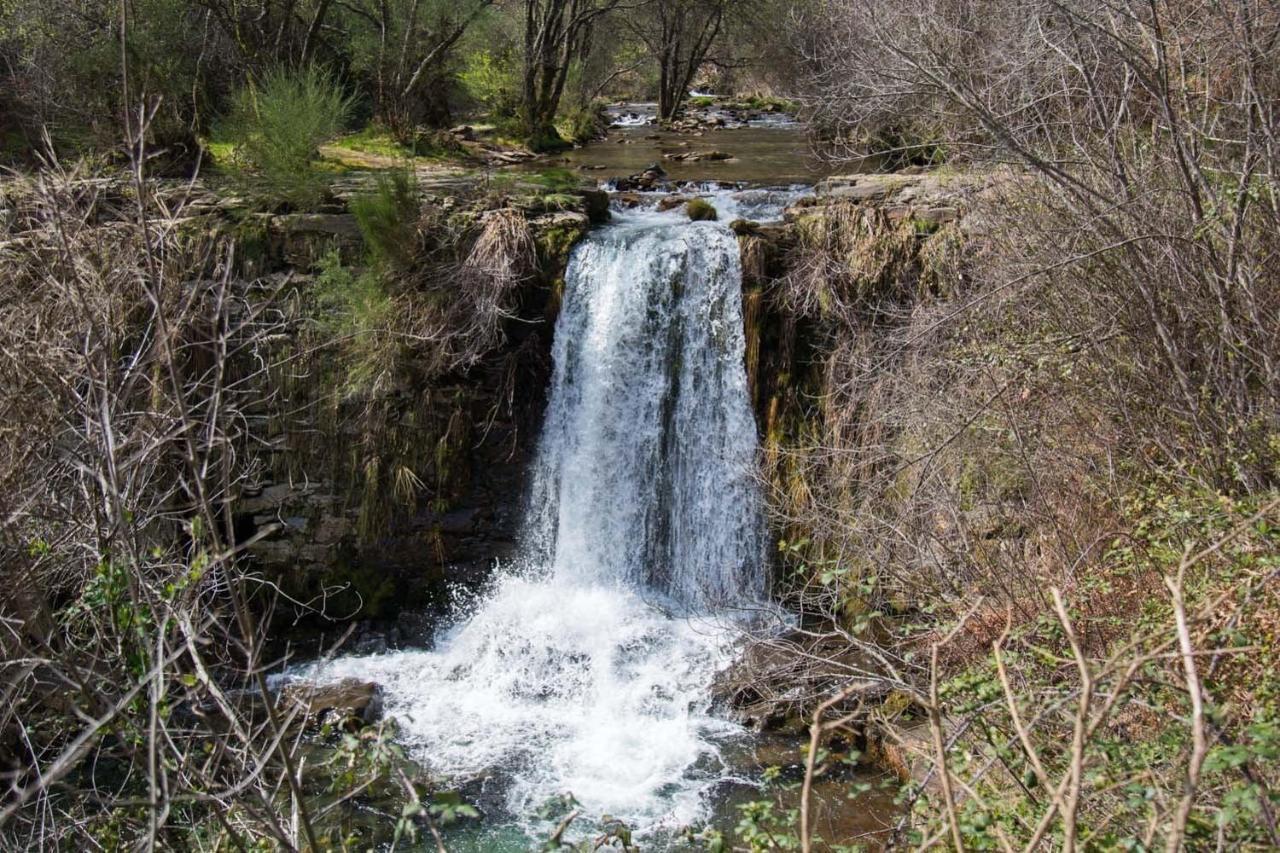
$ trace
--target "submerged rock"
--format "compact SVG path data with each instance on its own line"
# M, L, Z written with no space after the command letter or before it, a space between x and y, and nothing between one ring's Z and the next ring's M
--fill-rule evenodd
M657 210L665 212L687 204L690 200L689 196L679 195L670 195L662 198L656 203Z
M730 154L717 150L711 150L709 151L693 151L668 154L664 155L664 159L683 162L717 162L726 161L734 159Z

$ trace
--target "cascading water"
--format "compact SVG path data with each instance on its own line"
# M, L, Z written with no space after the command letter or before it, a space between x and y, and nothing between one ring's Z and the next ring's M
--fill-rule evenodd
M436 638L435 649L336 660L298 673L313 680L355 676L379 682L402 739L428 767L459 784L486 777L514 821L532 815L550 798L571 791L588 816L614 815L650 832L694 822L706 813L706 793L729 775L720 749L743 731L709 713L708 687L741 635L739 613L762 600L764 586L759 499L752 478L756 438L746 387L737 241L726 227L712 223L690 223L678 214L628 213L578 246L571 261L556 331L551 396L531 489L525 567L502 575L466 618Z
M677 604L697 610L758 600L763 592L760 514L752 476L756 439L744 373L739 250L732 232L709 223L691 224L664 217L655 223L644 218L611 228L579 248L570 265L563 308L556 329L553 385L534 483L530 536L537 558L557 580L621 585L664 594Z

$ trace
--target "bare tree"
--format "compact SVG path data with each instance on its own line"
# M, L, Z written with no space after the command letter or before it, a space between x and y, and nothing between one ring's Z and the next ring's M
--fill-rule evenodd
M573 63L589 52L593 30L603 16L624 6L625 0L522 0L524 13L524 63L521 114L524 132L534 147L553 147L561 141L554 124L556 115Z
M659 120L670 121L676 118L683 105L693 81L719 37L729 5L725 0L654 0L642 8L632 19L632 27L657 62L659 70Z

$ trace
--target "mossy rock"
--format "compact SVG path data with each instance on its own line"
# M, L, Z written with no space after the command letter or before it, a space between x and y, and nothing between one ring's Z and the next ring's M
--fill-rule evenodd
M741 218L732 221L729 226L732 231L739 237L756 235L759 231L759 223Z
M611 219L610 202L608 193L602 190L594 189L581 189L574 192L582 199L584 212L586 213L593 224L599 224L607 222Z
M718 214L714 206L705 200L698 197L687 202L685 206L686 215L693 221L714 221L718 219Z
M566 211L557 213L545 214L529 221L534 235L543 274L550 277L562 275L574 246L585 236L590 226L590 219L583 213Z

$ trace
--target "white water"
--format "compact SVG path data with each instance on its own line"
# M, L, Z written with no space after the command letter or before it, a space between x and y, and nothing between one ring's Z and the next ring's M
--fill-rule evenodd
M531 503L531 537L539 561L559 580L615 585L658 592L693 610L758 601L763 595L760 504L752 476L756 439L744 373L739 254L736 238L724 226L651 215L635 217L588 240L573 255L554 347L555 369Z
M416 758L458 785L487 774L499 779L509 815L524 820L552 796L571 791L589 818L612 814L647 832L689 824L706 815L708 791L730 775L720 749L742 730L708 713L708 687L740 637L742 613L764 597L759 499L751 477L757 440L746 388L737 242L723 224L688 222L681 214L632 213L593 235L573 253L556 333L551 397L531 490L525 570L502 576L463 620L437 638L434 649L341 659L296 673L317 681L356 675L383 685L386 710Z

